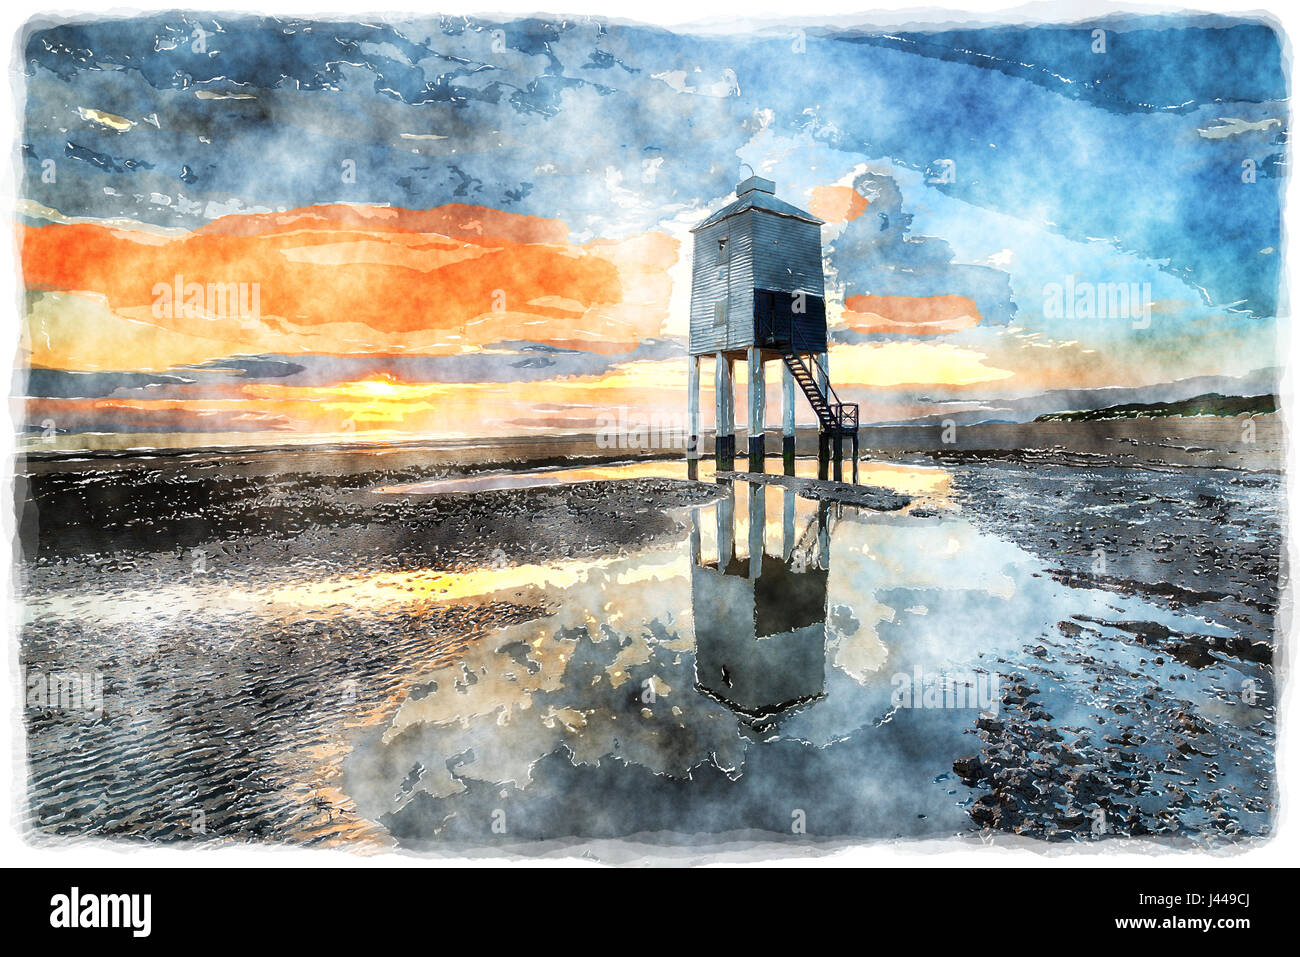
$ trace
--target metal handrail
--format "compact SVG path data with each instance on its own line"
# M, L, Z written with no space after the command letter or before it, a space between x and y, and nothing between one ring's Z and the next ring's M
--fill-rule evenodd
M812 358L812 363L820 373L826 385L827 394L823 395L823 400L834 411L837 428L845 428L846 411L851 408L852 429L858 429L859 408L858 404L843 403L831 384L829 372L825 365L817 359L817 354L804 349ZM788 339L792 350L797 358L800 352L797 330L793 315L787 317ZM776 316L772 315L768 320L772 333L772 338L776 340Z

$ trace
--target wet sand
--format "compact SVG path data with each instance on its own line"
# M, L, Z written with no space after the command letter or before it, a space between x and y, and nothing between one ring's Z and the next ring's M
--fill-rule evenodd
M78 672L104 677L102 708L78 710L37 700L25 710L30 751L27 826L34 839L321 844L438 853L555 853L631 840L669 851L777 842L790 854L874 839L1027 840L1049 845L1135 840L1237 847L1270 834L1275 811L1273 651L1279 599L1282 487L1276 473L955 459L936 464L934 454L864 466L863 482L894 489L908 504L893 513L816 501L781 487L683 479L683 462L644 462L517 488L435 487L485 473L352 452L343 468L224 468L221 460L84 463L30 476L24 523L22 662L30 677ZM899 706L898 677L997 675L996 708Z

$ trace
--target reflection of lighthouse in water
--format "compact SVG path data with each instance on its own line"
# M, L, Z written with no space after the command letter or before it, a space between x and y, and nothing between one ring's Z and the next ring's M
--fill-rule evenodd
M698 512L692 530L692 601L695 624L697 688L755 724L768 725L780 713L823 696L829 556L828 505L819 502L817 517L796 537L795 492L785 488L780 556L765 553L766 502L764 485L749 484L748 559L735 555L735 491L728 482L727 495L717 504L717 562L703 561Z

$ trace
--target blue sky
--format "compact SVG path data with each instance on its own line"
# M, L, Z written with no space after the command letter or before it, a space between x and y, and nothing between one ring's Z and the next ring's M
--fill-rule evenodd
M1279 34L1269 24L1212 17L1126 18L1081 25L902 33L870 28L784 28L698 34L587 19L486 21L462 17L367 24L173 15L32 27L27 37L22 223L36 230L80 221L177 238L217 220L341 203L419 211L456 203L562 223L575 249L655 235L686 242L689 227L727 201L746 164L777 182L779 196L804 207L845 188L868 200L864 210L827 225L823 235L834 338L847 351L846 385L884 421L929 414L925 400L971 402L975 410L1054 389L1148 388L1195 377L1260 378L1276 361L1289 90ZM401 382L536 380L539 363L482 362L484 353L553 361L555 377L591 376L683 355L686 244L658 290L659 326L637 319L635 342L583 344L546 333L545 316L471 352L424 345L329 333L313 348L267 328L254 345L228 339L201 363L179 348L176 362L191 386L241 390L290 355L299 372L278 368L277 383L347 381L341 357L392 357L378 372ZM31 355L51 400L77 382L87 397L169 397L163 369L134 361L128 350L91 355L54 344ZM1045 316L1045 290L1063 283L1136 286L1151 306L1149 321ZM87 319L66 319L73 306L140 318L103 289L33 286L31 329L84 331ZM916 324L914 302L960 300L952 330L937 334ZM128 428L103 409L74 428Z

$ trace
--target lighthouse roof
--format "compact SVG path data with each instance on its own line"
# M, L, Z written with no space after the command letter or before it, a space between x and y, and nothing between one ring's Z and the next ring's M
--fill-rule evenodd
M736 187L736 200L715 212L690 232L696 232L747 210L756 209L822 226L823 221L800 209L775 197L775 182L752 175Z

